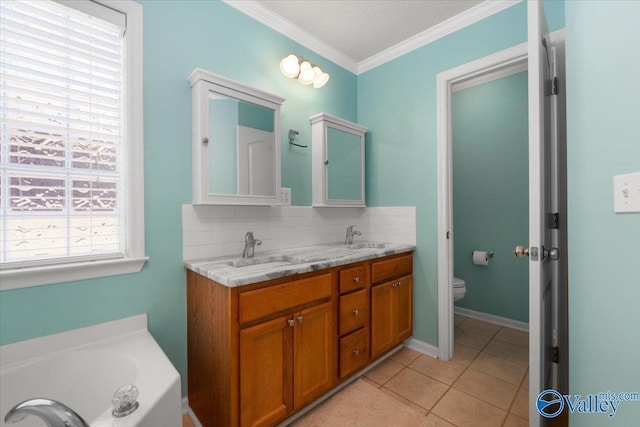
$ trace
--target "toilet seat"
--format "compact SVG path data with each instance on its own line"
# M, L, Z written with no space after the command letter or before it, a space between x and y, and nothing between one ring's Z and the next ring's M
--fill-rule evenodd
M465 295L467 290L466 287L466 282L463 280L459 278L455 277L453 277L452 284L453 290L454 302L456 302L463 298Z

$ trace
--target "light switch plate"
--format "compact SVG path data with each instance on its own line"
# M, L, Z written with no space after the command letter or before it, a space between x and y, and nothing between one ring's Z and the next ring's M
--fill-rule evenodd
M631 173L633 174L618 175L614 177L614 211L617 213L623 213L640 212L640 173Z
M291 206L291 188L287 188L283 187L281 189L281 205L284 206Z

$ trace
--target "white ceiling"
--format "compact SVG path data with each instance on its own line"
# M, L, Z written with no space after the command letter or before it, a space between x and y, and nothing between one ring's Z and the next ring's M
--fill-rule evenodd
M482 2L482 0L304 0L257 0L264 6L315 36L357 62L367 59L472 7Z
M229 5L350 71L359 74L375 67L518 3L523 0L235 0L221 0Z

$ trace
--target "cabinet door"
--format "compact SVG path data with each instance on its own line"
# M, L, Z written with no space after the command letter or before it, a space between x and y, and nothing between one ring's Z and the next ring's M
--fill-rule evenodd
M292 364L292 328L288 321L291 317L285 316L240 331L240 426L264 426L273 425L278 421L284 418L292 409L292 391L291 386Z
M395 282L394 292L394 322L395 344L399 344L405 339L412 335L412 309L413 305L412 296L412 276L406 276Z
M332 376L334 369L336 356L334 353L336 337L334 332L332 303L328 302L294 313L294 408L298 408L308 403L328 390L332 384Z
M393 322L394 304L394 289L393 284L396 282L387 282L371 288L371 358L374 359L393 347L395 339L395 334Z

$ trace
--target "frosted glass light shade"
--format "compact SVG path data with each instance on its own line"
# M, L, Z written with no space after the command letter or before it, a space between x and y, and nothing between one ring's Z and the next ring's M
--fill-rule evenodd
M280 69L282 74L290 78L294 78L298 76L300 69L298 58L296 55L291 54L280 61Z
M310 84L314 81L315 77L315 72L311 65L308 61L303 61L300 65L300 72L298 78L299 82L303 84Z
M315 66L316 67L313 67L314 72L313 87L316 88L320 88L326 84L329 79L330 75L329 74L322 71L319 67Z

